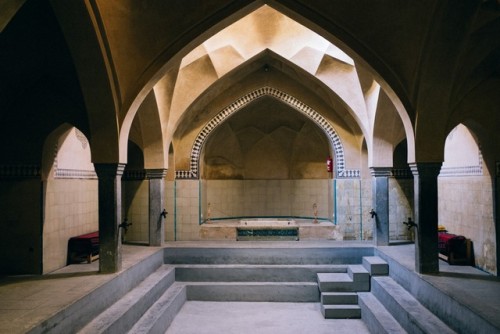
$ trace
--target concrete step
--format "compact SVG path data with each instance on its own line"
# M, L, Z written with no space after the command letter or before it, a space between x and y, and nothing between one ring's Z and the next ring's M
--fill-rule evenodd
M330 273L347 273L347 265L243 265L239 264L211 265L197 264L199 265L176 265L176 281L203 282L301 282L317 282L317 272Z
M361 309L361 316L364 322L372 333L389 334L402 334L407 333L397 321L371 292L362 292L358 294L359 305Z
M128 332L130 334L164 334L186 301L186 289L185 285L176 282L160 296L156 302L150 307ZM125 333L123 332L115 332L118 333Z
M240 301L263 302L319 302L320 298L317 283L309 282L184 282L187 288L187 299L199 301Z
M389 276L377 276L372 278L372 292L382 304L401 325L407 331L411 333L441 333L439 334L456 333L451 329L447 325L421 304L407 291Z
M322 292L321 295L321 303L324 305L347 304L357 305L358 303L358 294L354 292Z
M364 266L360 265L348 265L347 268L347 272L351 278L355 281L361 281L365 282L370 280L370 275L368 271L369 270L366 270Z
M175 277L175 268L163 265L145 279L133 289L95 318L78 332L82 334L87 333L91 334L100 333L123 333L129 330L136 322L147 310L156 301L158 297L174 283Z
M370 280L354 281L348 273L317 273L319 288L321 292L350 292L365 291L369 291L370 287Z
M362 264L364 267L370 274L372 276L388 275L389 273L389 267L386 261L385 261L381 258L377 256L364 256L362 260Z
M359 305L354 305L349 304L345 305L321 305L321 311L325 319L357 319L361 318L361 311Z
M212 247L201 248L185 247L179 247L165 248L164 259L164 264L227 264L286 265L336 264L361 264L363 256L373 256L373 246L345 247L320 248L318 247L279 247L257 248L253 247L251 243L245 248L245 243L239 243L240 246L236 248L230 247L222 247L218 248Z

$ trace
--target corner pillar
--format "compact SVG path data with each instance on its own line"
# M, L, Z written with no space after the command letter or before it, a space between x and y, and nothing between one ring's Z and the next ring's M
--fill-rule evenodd
M373 235L374 243L378 246L385 246L389 245L389 184L388 180L392 173L392 167L371 167L372 183L372 209L375 213L373 217L374 221Z
M166 213L164 214L165 203L164 198L165 198L164 189L164 180L166 173L166 169L146 169L146 178L148 179L149 187L149 246L163 246L165 235L164 218L166 218Z
M98 178L98 193L99 237L100 246L99 259L99 270L103 273L113 273L121 270L122 261L120 231L119 225L121 221L121 177L126 164L114 163L96 163L94 165Z
M415 271L422 274L430 274L439 272L438 246L438 186L437 178L441 168L442 163L415 163L409 164L414 177L414 217L416 225L415 242Z

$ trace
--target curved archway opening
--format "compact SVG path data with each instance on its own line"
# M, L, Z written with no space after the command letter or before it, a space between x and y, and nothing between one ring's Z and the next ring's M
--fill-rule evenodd
M228 228L232 224L237 224L242 220L259 220L271 225L278 224L284 220L293 220L293 224L299 224L301 240L311 237L304 229L306 225L316 224L329 229L333 234L337 227L331 224L332 200L332 176L326 169L326 159L332 152L330 139L314 120L275 97L266 95L244 105L225 119L209 133L200 148L199 156L201 197L200 203L202 222L207 224L201 229L201 233L213 234L209 238L223 238L223 234L215 236L214 223Z
M487 169L483 167L483 162L480 145L474 133L463 124L459 124L448 134L445 145L445 159L438 180L439 199L438 204L439 225L443 226L449 233L463 236L472 241L474 264L487 272L496 273L496 234L493 210L493 183ZM478 201L482 204L477 205Z
M97 176L91 158L91 151L88 139L82 132L68 124L64 124L52 132L46 140L44 147L42 175L43 175L45 196L43 224L43 274L63 267L68 263L85 261L88 259L78 258L68 252L68 240L72 237L97 231L99 229L98 222L98 187Z

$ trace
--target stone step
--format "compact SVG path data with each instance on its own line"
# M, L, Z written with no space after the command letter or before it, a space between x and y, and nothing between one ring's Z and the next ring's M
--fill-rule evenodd
M361 316L366 325L373 333L388 334L402 334L407 333L397 321L379 301L371 292L362 292L358 294L359 305L361 309Z
M351 276L347 273L317 273L319 288L321 292L350 292L365 291L369 291L370 287L370 281L364 281L366 280L358 281L354 281Z
M389 267L386 261L381 258L377 256L364 256L362 259L362 264L367 271L373 276L388 275L389 273Z
M346 304L348 305L321 305L321 311L325 319L357 319L361 318L361 311L359 305Z
M321 295L321 303L324 305L347 304L358 304L358 294L354 292L322 292Z
M434 333L447 334L456 332L451 329L441 320L425 307L414 297L406 290L396 282L390 276L377 276L372 278L372 293L400 324L407 331L411 333Z
M317 272L330 273L347 273L347 265L245 265L237 264L209 265L199 264L197 265L176 265L176 281L199 282L282 282L317 282Z
M148 309L149 307L155 303L158 297L173 284L175 279L174 268L169 266L163 265L145 279L133 289L95 318L78 332L82 334L87 333L91 334L100 333L122 333L127 332Z
M345 247L320 248L314 247L266 247L252 248L251 242L247 248L244 243L238 243L239 247L220 247L222 248L210 247L203 248L195 247L174 247L165 249L164 256L164 264L231 264L282 265L300 265L323 264L345 264L362 263L362 256L369 256L373 255L373 246Z
M320 298L317 283L309 282L182 282L186 285L187 291L187 299L199 301L238 301L261 302L319 302Z
M361 281L365 282L370 280L370 275L363 265L348 265L347 268L347 272L351 278L355 281Z
M150 307L128 332L130 334L139 334L164 333L176 316L186 301L186 286L176 282L160 296L156 302ZM126 333L124 332L115 332L118 333Z

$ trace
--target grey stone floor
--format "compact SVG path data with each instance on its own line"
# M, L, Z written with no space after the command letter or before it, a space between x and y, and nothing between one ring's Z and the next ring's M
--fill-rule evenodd
M303 334L307 333L322 334L330 333L347 334L359 334L370 333L363 321L359 319L324 319L321 313L319 303L280 303L258 302L212 302L188 301L184 305L165 334L283 334Z
M24 276L0 277L0 333L25 333L34 326L42 322L99 286L112 279L116 274L98 274L98 261L91 264L71 265L48 275L38 276ZM472 267L451 266L440 260L440 275L422 275L423 278L455 298L500 327L500 279ZM191 247L195 246L210 247L349 247L363 246L367 243L339 242L301 242L247 242L243 243L233 242L189 242L168 243L166 247ZM207 314L218 307L222 308L211 319L226 319L226 314L245 306L244 304L228 303L214 303L197 305L199 302L189 302L173 322L180 322L186 314L192 313L190 323L196 327L196 333L208 333L200 330L210 329L208 320L201 318L199 323L194 316ZM327 320L321 318L321 313L313 311L307 307L320 307L316 304L288 304L289 310L281 317L291 319L305 319L301 316L311 312L315 314L306 317L308 321L300 321L295 327L305 325L320 316L317 329L282 333L321 333L321 322L335 322L332 332L337 333L337 328L345 321L351 326L358 322L362 325L361 320ZM267 332L255 326L257 319L256 314L262 311L261 325L271 323L265 321L266 317L274 313L273 319L282 312L274 307L266 310L261 302L256 305L248 305L246 310L235 311L239 318L252 314L245 323L254 324L250 333L268 333L279 334L278 328L271 329ZM414 245L409 245L398 245L378 248L410 269L414 271ZM123 270L158 251L160 248L139 246L123 246ZM176 324L173 324L168 333L190 333L184 330L181 332L174 332ZM350 328L344 333L358 333ZM219 329L219 334L230 333ZM203 310L196 313L196 307ZM281 308L287 304L280 304Z

